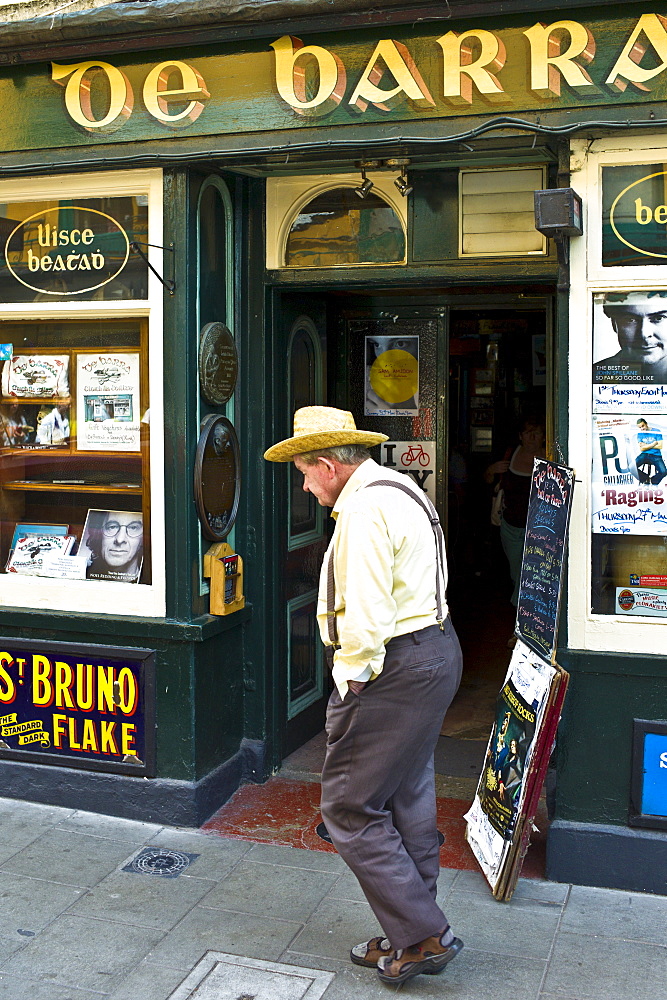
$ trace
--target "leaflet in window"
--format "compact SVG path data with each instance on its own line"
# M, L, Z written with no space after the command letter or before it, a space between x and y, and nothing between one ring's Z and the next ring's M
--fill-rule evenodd
M140 451L140 356L138 352L109 352L77 355L77 451Z
M3 397L41 398L45 399L64 398L69 397L69 383L68 379L69 355L31 354L33 355L14 355L11 360L4 362L2 376L2 393Z
M76 540L74 536L64 535L46 534L29 534L19 536L7 563L6 572L24 575L42 575L44 560L51 554L68 555Z

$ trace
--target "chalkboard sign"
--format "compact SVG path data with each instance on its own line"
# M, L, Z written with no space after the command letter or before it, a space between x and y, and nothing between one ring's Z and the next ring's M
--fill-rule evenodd
M535 459L532 476L517 611L516 632L526 644L548 662L553 662L555 654L564 554L570 514L575 471L543 459Z

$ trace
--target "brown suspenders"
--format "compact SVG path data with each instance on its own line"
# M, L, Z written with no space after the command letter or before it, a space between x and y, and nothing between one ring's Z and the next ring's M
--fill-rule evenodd
M423 509L430 521L434 534L436 549L436 607L437 621L441 629L443 628L442 601L440 578L441 574L444 580L444 536L437 512L429 499L425 494L423 499L407 486L392 480L380 480L366 484L366 488L377 486L390 486L401 490L412 498ZM332 545L327 568L327 625L328 635L331 645L325 647L328 665L332 668L334 651L339 647L335 608L334 549Z

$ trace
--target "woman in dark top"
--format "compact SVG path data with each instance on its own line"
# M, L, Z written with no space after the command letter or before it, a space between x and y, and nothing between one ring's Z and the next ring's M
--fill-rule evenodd
M533 463L535 457L545 457L545 433L544 420L539 417L525 417L522 423L519 435L519 445L502 459L490 465L486 470L485 479L490 485L496 475L500 475L500 485L503 491L503 505L501 514L500 533L502 546L509 563L510 574L514 585L511 601L514 606L518 604L519 583Z

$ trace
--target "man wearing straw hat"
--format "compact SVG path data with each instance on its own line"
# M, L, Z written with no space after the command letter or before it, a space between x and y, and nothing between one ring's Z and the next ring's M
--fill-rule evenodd
M327 751L322 773L321 813L335 847L356 876L384 932L351 949L351 961L376 970L382 982L398 985L415 975L439 973L462 947L436 902L439 850L436 822L433 753L444 715L461 681L461 652L445 604L446 571L442 533L435 509L410 478L378 465L366 449L387 439L385 434L357 430L351 412L313 405L295 411L293 436L266 450L264 458L278 463L292 460L304 477L303 489L313 494L321 505L330 507L337 526L322 565L317 616L335 682L327 710Z

